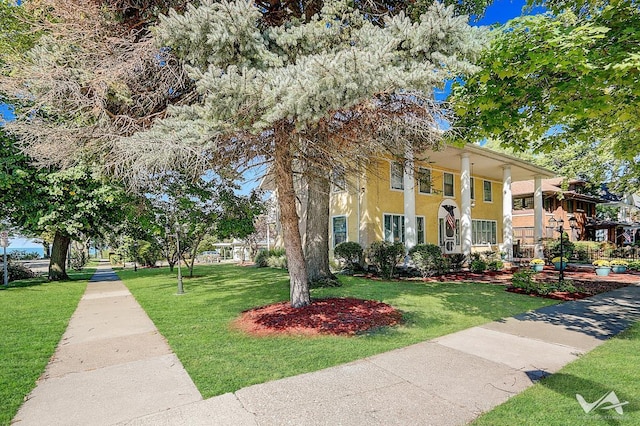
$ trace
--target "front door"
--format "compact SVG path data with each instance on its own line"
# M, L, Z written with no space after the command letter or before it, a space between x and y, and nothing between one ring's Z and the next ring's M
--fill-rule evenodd
M454 200L444 200L441 204L438 211L439 235L439 244L443 253L447 254L456 253L461 253L460 238L460 211Z

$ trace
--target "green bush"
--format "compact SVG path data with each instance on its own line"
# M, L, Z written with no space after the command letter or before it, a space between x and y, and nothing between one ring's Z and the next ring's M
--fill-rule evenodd
M545 256L549 259L560 256L561 249L560 240L556 240L550 241L546 244L545 251ZM575 244L568 240L568 236L566 232L564 232L562 238L562 256L570 259L575 249Z
M73 269L77 271L81 270L87 263L88 261L87 256L85 252L81 250L80 251L76 250L71 252L71 262L70 262L72 269Z
M12 260L32 260L39 259L40 255L36 252L28 252L24 250L15 250L8 254L8 258Z
M455 272L457 272L461 271L464 264L466 260L466 256L464 254L458 253L454 253L456 254L451 254L446 257L449 261L450 268Z
M272 268L287 269L287 259L285 255L281 255L283 256L269 256L267 260L268 266Z
M357 271L362 270L362 265L363 249L361 245L356 242L344 242L335 246L334 251L334 257L344 262L344 266L348 269L353 271Z
M374 264L380 272L381 276L388 279L395 275L396 265L402 260L405 255L405 245L399 242L392 243L384 241L376 241L371 244L367 250L367 257L370 263Z
M409 250L409 254L415 266L420 272L423 277L428 277L445 272L445 268L448 264L447 259L443 258L441 250L439 246L432 244L420 244L413 247Z
M9 282L17 280L32 278L36 277L36 274L30 269L20 263L16 263L9 261L7 264L8 280ZM4 283L4 268L3 265L0 269L0 283Z
M473 260L472 261L470 265L470 271L474 273L481 273L486 271L487 269L487 262L482 259L478 258Z
M282 257L285 257L284 267L286 268L286 253L284 249L280 248L276 248L272 249L259 251L254 260L256 267L267 267L271 266L268 259L272 257L278 259ZM271 263L281 265L283 261L274 259ZM282 266L272 266L280 268Z
M487 268L490 271L498 271L503 269L504 265L504 263L500 260L499 260L495 259L497 260L492 260L486 264Z
M160 247L156 244L145 241L139 241L138 243L139 245L136 251L136 262L145 266L150 267L156 266L157 261L161 258L161 251Z

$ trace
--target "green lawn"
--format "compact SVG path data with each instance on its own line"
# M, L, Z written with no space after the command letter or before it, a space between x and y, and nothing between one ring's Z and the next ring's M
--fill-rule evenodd
M205 398L236 390L246 386L328 367L425 340L553 303L549 300L505 292L502 286L479 284L406 282L382 282L342 276L344 286L340 288L312 290L312 297L347 296L384 301L404 311L407 322L404 326L355 337L252 337L231 329L230 324L243 310L288 299L288 276L282 271L222 264L196 267L195 274L200 277L184 280L186 295L176 296L176 273L170 274L166 268L160 269L118 272L125 283L171 345Z
M0 339L0 424L4 425L9 424L28 393L32 390L52 355L86 287L87 282L94 270L88 270L82 273L69 273L74 281L47 283L45 278L40 278L11 282L8 288L0 290L0 312L2 316L2 331Z
M640 322L634 326L565 367L557 373L542 380L532 387L479 418L473 425L478 426L544 425L548 426L585 425L640 425ZM615 411L598 409L586 414L576 399L576 394L582 395L587 402L592 403L613 390L619 401L629 403L623 406L623 414L619 415Z

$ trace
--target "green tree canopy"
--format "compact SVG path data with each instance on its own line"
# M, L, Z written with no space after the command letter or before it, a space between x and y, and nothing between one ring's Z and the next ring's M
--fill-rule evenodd
M500 143L520 151L532 148L537 152L550 152L573 143L602 144L618 159L624 162L624 174L637 189L640 172L637 161L640 150L640 87L638 79L640 74L640 10L635 2L627 0L613 0L583 12L593 2L582 2L576 13L570 10L517 18L493 30L489 47L485 50L481 60L483 70L460 83L453 89L453 100L465 137L479 140L486 137L499 139ZM554 2L551 6L558 9L569 2Z

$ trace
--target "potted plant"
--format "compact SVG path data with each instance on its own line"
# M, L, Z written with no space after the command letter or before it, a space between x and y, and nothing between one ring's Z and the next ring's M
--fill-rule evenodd
M563 258L558 257L554 257L552 260L552 264L553 263L556 270L564 270L566 267L568 260L566 257L561 257Z
M539 272L543 271L544 265L545 263L543 259L535 258L530 261L530 265L533 271L538 272Z
M612 272L617 273L624 273L626 270L628 266L628 262L624 260L620 259L615 259L610 261L610 264Z
M610 262L606 260L601 259L593 262L593 266L595 267L596 274L600 276L608 276L611 270Z

